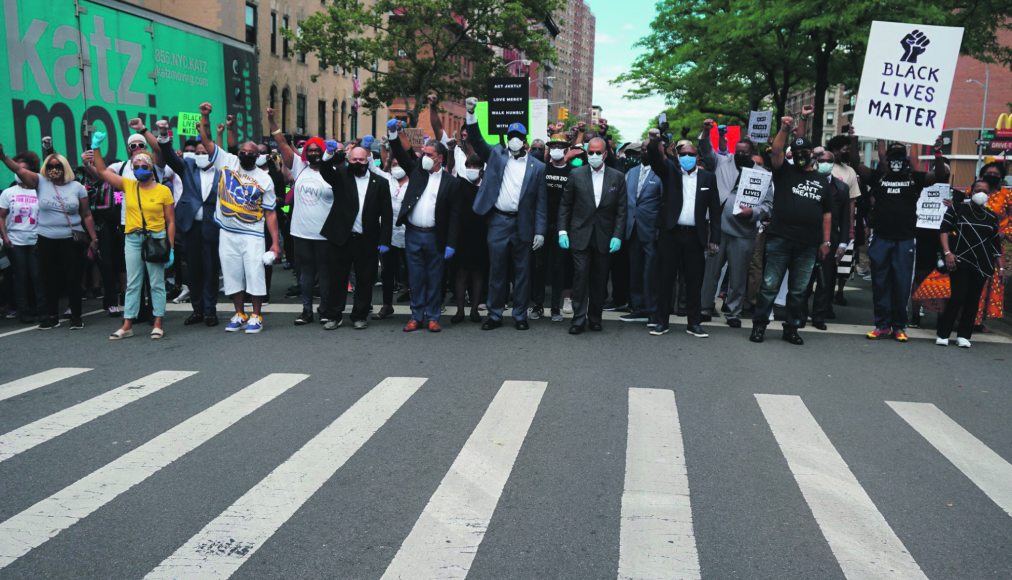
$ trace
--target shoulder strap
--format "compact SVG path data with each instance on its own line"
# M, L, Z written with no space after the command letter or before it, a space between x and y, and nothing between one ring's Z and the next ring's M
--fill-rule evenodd
M138 209L141 217L142 223L142 231L147 234L146 221L144 215L143 210L140 193L140 187L139 182L135 181L135 185L138 203Z
M69 228L73 230L72 222L71 221L61 194L60 193L58 187L55 182L52 182L54 191L56 195L57 200L60 206L66 220Z

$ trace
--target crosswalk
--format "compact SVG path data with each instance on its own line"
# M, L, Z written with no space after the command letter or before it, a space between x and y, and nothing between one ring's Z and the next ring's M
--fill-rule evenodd
M145 578L228 578L238 573L317 494L397 415L407 413L406 404L426 389L427 377L387 377L374 386L268 473L180 545L166 546L161 561L147 572ZM531 436L552 385L545 381L505 380L494 395L420 513L402 514L414 522L378 575L384 578L465 578L471 572L520 455ZM611 524L618 529L617 558L610 570L620 578L706 578L707 569L696 533L700 513L693 511L693 488L706 487L705 473L689 460L674 389L627 387L626 438L620 514ZM756 393L754 400L814 522L845 578L924 578L928 577L896 530L800 396ZM0 573L143 483L265 407L278 404L282 394L296 392L311 375L274 372L242 388L17 513L0 498ZM1008 516L1012 516L1012 464L931 402L883 401L900 427L922 440ZM14 458L34 457L37 446L61 444L83 427L114 412L128 413L148 396L200 379L200 372L162 369L126 383L0 435L0 465ZM0 400L28 400L40 392L63 389L93 369L55 368L0 384ZM365 522L335 521L334 526L353 526Z

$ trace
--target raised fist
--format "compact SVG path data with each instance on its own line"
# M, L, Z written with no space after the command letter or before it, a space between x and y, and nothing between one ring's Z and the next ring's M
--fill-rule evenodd
M167 135L169 130L169 124L167 120L161 119L156 122L156 127L160 135Z
M429 94L427 97L427 101L430 106L434 106L438 101L438 98L436 94Z
M199 108L201 115L209 115L212 111L212 105L208 102L202 102Z
M129 120L128 124L130 128L138 132L142 132L145 128L144 122L139 118L133 118Z
M794 123L794 118L790 116L785 116L781 118L781 122L784 128L789 128L793 127Z
M474 97L468 97L465 101L466 110L470 114L474 114L478 100Z
M225 128L225 124L223 123L219 123L217 126L217 131L219 134L224 132Z
M275 120L275 110L272 108L267 108L266 110L266 114L268 121L273 123Z
M46 136L42 138L42 144L44 148L48 149L52 149L52 137L48 136Z
M814 112L814 106L810 105L804 105L802 109L802 116L806 117L811 116Z
M233 126L234 122L234 116L230 114L226 116L226 124L225 122L226 127L230 128Z
M660 129L656 128L651 128L648 132L649 137L651 140L660 139L661 135Z
M82 153L81 158L85 165L89 165L93 164L95 154L94 150L87 150Z
M901 58L901 62L917 63L918 56L924 53L930 41L925 34L916 29L909 33L900 41L903 48L904 52Z
M703 129L705 132L709 132L715 124L715 120L709 118L704 120L703 125Z
M587 124L586 123L585 121L580 121L577 126L581 131L585 129Z

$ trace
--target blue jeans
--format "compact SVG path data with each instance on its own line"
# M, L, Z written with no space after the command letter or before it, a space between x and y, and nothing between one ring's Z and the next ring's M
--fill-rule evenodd
M768 234L765 249L765 262L762 283L752 324L766 326L786 271L788 276L787 318L783 326L796 328L800 325L803 314L803 304L808 283L811 277L818 251L818 245L809 244Z
M900 330L907 326L907 305L910 300L916 254L916 239L898 240L891 240L873 236L867 251L871 266L875 327L881 329L891 329Z
M421 232L408 226L405 239L412 318L419 322L440 321L442 297L442 285L444 265L444 252L440 249L434 232Z
M165 315L166 302L165 279L164 274L165 264L144 262L141 256L141 246L145 236L140 231L125 235L125 258L127 274L127 286L125 299L124 318L130 320L137 319L140 308L144 274L146 268L151 293L152 311L153 317L161 317ZM167 234L163 231L150 234L157 238L165 238Z

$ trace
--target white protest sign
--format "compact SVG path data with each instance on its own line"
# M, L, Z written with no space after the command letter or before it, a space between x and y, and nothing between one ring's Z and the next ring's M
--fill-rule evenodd
M768 171L751 168L743 168L740 175L735 200L735 205L732 210L732 215L737 215L741 213L742 206L751 208L755 208L759 206L763 196L770 186L772 174Z
M874 21L872 25L853 120L855 131L861 136L932 145L942 131L963 33L963 28Z
M754 143L763 143L768 141L770 135L773 115L772 111L751 111L748 124L748 138Z
M529 133L529 141L540 139L544 142L548 142L548 133L547 129L548 121L548 99L531 99L529 115L530 122Z
M938 230L948 206L942 202L952 199L951 186L947 184L935 184L923 189L917 203L917 222L916 227L921 228Z

